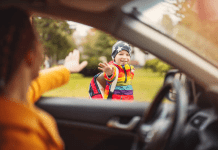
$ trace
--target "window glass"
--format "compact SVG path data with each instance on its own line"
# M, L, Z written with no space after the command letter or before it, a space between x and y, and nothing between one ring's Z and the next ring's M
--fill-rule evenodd
M139 20L155 29L169 37L177 41L187 47L194 52L208 61L212 63L218 67L218 46L217 31L218 25L217 18L210 18L215 15L211 15L215 12L211 6L213 2L207 3L208 7L207 11L203 12L200 8L196 0L158 0L152 1L148 0L148 1L133 2L129 7L135 10L134 14ZM201 12L208 16L202 19L199 12ZM139 5L136 6L135 2ZM209 10L210 7L213 10Z

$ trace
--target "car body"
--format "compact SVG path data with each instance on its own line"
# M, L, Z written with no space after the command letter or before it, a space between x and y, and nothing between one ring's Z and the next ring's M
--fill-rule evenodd
M133 103L102 100L97 100L70 98L61 98L57 97L53 98L45 97L38 101L36 105L53 115L57 122L60 134L64 141L66 149L98 150L103 149L107 150L122 149L151 149L217 149L216 140L218 139L217 126L218 121L217 114L217 99L218 69L216 63L203 55L190 46L185 44L185 41L180 41L157 26L144 17L142 12L151 8L162 2L173 3L177 1L147 0L149 1L109 0L31 0L18 1L16 0L1 0L0 5L3 7L15 6L27 10L30 14L61 19L74 21L94 27L110 34L117 38L128 42L138 47L144 51L152 54L176 68L188 78L191 85L184 93L184 88L178 88L183 92L177 91L181 97L173 104L165 104L158 107L165 92L157 94L163 96L157 99L158 103L145 103L131 102ZM155 105L157 114L153 115L153 119L149 120L147 116L149 110L154 109L150 107ZM164 121L158 114L166 117L169 112L171 124L167 124L157 121ZM182 101L187 98L182 97L181 95L187 95L191 100L187 103L180 103L177 101ZM155 137L151 135L155 131L160 131L164 133L158 133ZM152 127L159 125L157 129ZM169 134L165 133L166 128ZM142 6L143 10L139 10ZM177 110L174 110L175 106Z

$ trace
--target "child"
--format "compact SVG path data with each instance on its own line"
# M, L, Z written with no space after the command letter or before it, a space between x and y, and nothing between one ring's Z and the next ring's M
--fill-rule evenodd
M99 63L100 68L99 66L98 68L104 72L104 77L106 80L107 81L106 84L104 96L104 99L111 98L111 99L126 100L131 101L134 99L133 94L132 81L134 74L134 70L135 70L133 66L128 64L130 61L131 52L131 48L129 44L125 42L121 41L119 41L115 43L112 48L112 54L111 54L113 61L109 62L109 64L107 63ZM117 67L119 71L117 83L114 92L111 94L109 94L109 91L111 83L115 80L117 72L115 67Z

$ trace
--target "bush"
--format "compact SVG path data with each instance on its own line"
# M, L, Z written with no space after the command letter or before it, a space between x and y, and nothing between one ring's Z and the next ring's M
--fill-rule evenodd
M89 62L88 63L88 64L80 73L84 75L85 76L93 76L102 71L98 69L98 65L100 62L99 58L97 57L91 57L88 59L85 60ZM84 60L81 60L81 62L84 61Z
M159 72L161 75L165 73L169 70L173 68L172 67L166 63L158 59L154 59L146 61L145 68L146 69L150 69L154 72Z

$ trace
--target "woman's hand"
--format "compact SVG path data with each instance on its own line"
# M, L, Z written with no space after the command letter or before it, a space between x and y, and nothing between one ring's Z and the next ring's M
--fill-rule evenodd
M69 53L69 54L65 59L64 65L71 73L75 73L79 72L84 68L87 66L88 62L87 61L83 61L80 65L79 62L80 57L79 52L80 51L75 49L74 51Z
M101 66L97 68L99 69L106 73L107 76L111 76L112 75L114 71L114 67L108 65L110 64L107 63L100 63L97 65Z

